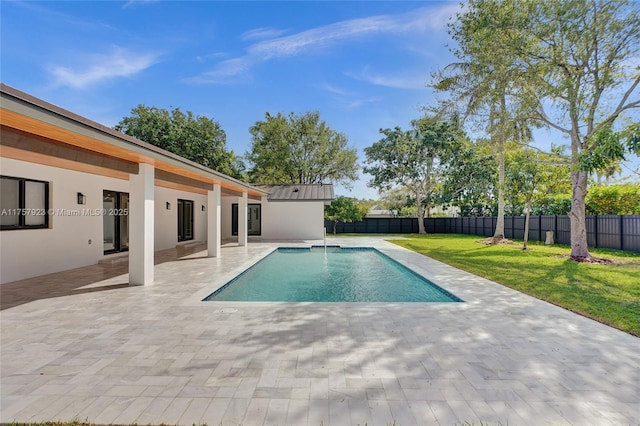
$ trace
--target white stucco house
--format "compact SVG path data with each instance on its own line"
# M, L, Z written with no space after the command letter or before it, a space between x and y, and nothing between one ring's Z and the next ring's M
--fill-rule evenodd
M221 244L228 239L244 246L254 239L283 240L321 239L324 234L323 209L334 197L333 186L326 185L255 186L235 179L92 121L0 83L0 284L94 264L118 256L128 256L130 285L144 285L154 282L154 252L193 242L206 242L208 257L221 257Z

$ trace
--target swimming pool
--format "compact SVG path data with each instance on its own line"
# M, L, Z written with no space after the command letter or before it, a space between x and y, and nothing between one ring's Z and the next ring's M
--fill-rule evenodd
M460 299L373 248L311 247L313 248L279 248L204 299L206 301L272 301L295 302L460 302Z

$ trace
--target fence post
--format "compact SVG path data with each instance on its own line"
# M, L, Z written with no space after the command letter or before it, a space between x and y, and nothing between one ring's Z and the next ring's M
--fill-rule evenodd
M619 219L620 223L619 227L620 231L620 250L624 250L624 217L623 215L619 215Z
M541 242L542 240L542 215L539 215L538 218L539 237L538 241Z
M554 229L555 241L559 241L558 224L558 216L556 215L554 215Z
M599 215L595 215L594 217L595 223L594 222L595 234L595 247L598 248L599 246L599 230L598 223Z

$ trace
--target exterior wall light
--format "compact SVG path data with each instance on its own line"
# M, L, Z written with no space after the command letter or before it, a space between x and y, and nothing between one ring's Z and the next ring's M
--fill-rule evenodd
M83 205L86 204L86 196L80 192L77 192L77 204Z
M170 202L166 202L166 208L167 210L171 210L171 206Z

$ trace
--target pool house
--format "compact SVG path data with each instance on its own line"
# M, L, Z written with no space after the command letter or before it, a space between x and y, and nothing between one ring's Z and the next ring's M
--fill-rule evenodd
M87 119L6 85L0 83L0 171L1 181L0 284L103 262L129 261L129 285L145 285L154 282L154 252L178 246L206 242L208 257L220 257L222 243L233 242L242 247L254 240L318 240L324 236L323 207L334 198L332 185L302 185L256 186L233 178Z

